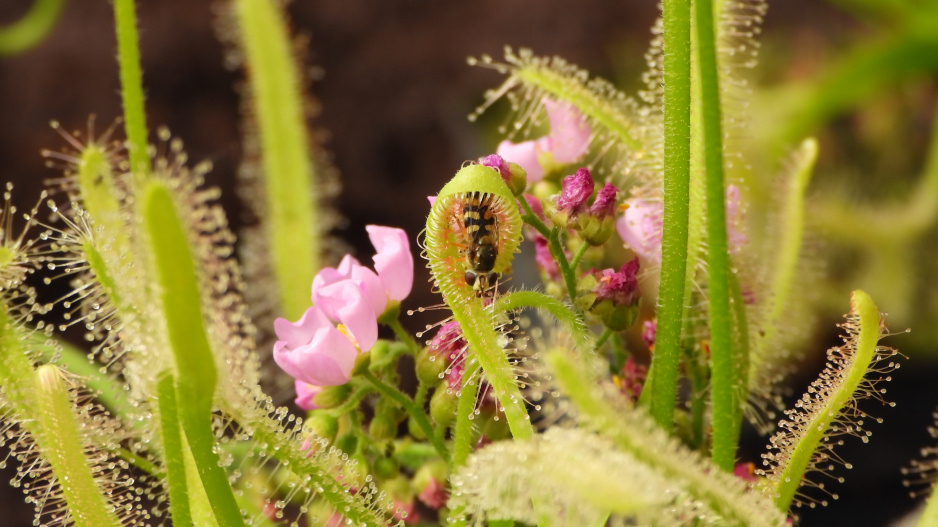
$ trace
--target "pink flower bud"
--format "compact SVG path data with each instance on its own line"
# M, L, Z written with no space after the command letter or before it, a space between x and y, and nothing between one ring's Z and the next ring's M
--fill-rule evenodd
M570 215L574 215L586 209L587 202L593 193L594 182L589 170L585 168L580 168L572 175L565 177L562 181L562 188L561 193L556 202L558 212L565 212Z

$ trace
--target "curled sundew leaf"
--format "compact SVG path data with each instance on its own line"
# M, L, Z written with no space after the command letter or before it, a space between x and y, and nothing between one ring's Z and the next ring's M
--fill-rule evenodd
M696 519L706 523L729 524L737 523L750 526L785 526L785 518L767 498L751 490L743 481L731 474L721 470L708 459L689 449L665 432L640 408L633 407L619 391L607 383L597 382L589 369L565 350L555 349L547 354L546 361L562 395L569 398L576 410L576 418L587 427L608 438L620 451L628 454L670 483L675 494L673 505L666 508L676 524L688 524Z
M647 519L656 517L654 510L666 505L674 496L672 483L630 455L616 449L609 441L584 431L574 429L552 428L547 432L522 441L503 442L487 446L469 457L467 465L452 477L453 488L449 508L467 513L473 525L485 525L486 519L508 519L534 524L544 515L563 525L593 525L607 513Z
M780 511L787 511L791 505L826 505L827 500L824 496L819 499L796 493L802 485L817 488L834 499L838 496L827 491L823 483L813 483L806 477L809 473L830 471L837 462L852 467L833 452L833 448L842 443L841 436L852 435L867 443L871 433L864 428L866 419L882 422L880 418L873 418L858 408L857 401L871 397L891 406L882 399L883 390L877 388L877 382L890 380L889 373L900 366L890 360L898 353L890 348L879 346L878 342L885 332L884 319L870 297L858 289L851 295L851 311L841 326L846 332L843 345L828 350L828 365L792 409L786 410L786 418L779 423L779 430L771 439L767 453L763 455L763 463L767 468L758 472L768 477L763 490L773 498Z
M515 199L499 173L494 169L481 165L471 164L460 169L452 180L443 187L436 199L427 220L424 254L435 283L459 326L468 345L470 360L464 379L464 388L472 383L473 371L479 366L501 406L514 436L523 437L531 435L532 431L512 366L503 351L495 328L498 323L491 306L466 280L466 272L472 268L467 255L472 239L465 224L466 206L470 203L484 203L485 214L490 215L495 235L492 246L495 254L490 271L499 274L507 272L521 239L521 219ZM475 399L474 393L465 395Z

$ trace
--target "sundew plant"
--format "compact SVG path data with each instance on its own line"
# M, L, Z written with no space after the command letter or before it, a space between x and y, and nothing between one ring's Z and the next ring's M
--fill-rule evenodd
M901 307L915 288L909 270L916 245L932 228L938 208L938 140L932 139L922 181L908 203L852 207L846 192L808 193L823 143L808 134L821 121L896 79L935 69L938 2L838 2L872 19L889 19L885 37L859 48L816 84L773 99L777 129L757 130L750 122L760 97L753 83L766 0L665 0L641 61L647 68L630 93L564 59L524 48L468 58L479 73L500 75L469 120L506 110L495 149L452 162L431 196L418 196L427 217L421 233L373 223L363 229L374 249L370 259L345 254L335 196L340 180L308 122L307 71L281 1L229 0L217 2L219 45L241 77L243 153L238 190L256 224L232 230L218 190L205 182L212 163L189 158L182 138L148 121L135 1L112 1L123 118L112 124L51 123L61 140L41 153L57 172L27 210L12 205L14 185L6 184L0 225L0 440L37 525L312 525L602 526L607 525L785 525L802 523L801 511L840 500L849 468L878 458L874 448L854 459L841 450L867 442L894 405L885 389L897 369L915 361L888 346L888 318L864 289L838 297L840 341L826 351L826 364L801 397L790 397L789 383L799 356L821 352L813 314L830 295L821 240L825 235L887 277L871 286ZM930 496L936 470L934 441L908 453L903 470L913 496L926 498L910 524L938 527L938 500ZM52 28L63 2L39 0L25 18L0 32L0 53L20 53ZM755 455L740 442L748 432L766 446ZM537 269L537 284L513 276L523 267ZM432 305L412 301L421 287L434 294ZM414 279L418 265L430 269L430 284ZM87 341L81 350L67 339L77 332ZM414 313L433 321L417 329ZM859 272L845 277L867 285Z

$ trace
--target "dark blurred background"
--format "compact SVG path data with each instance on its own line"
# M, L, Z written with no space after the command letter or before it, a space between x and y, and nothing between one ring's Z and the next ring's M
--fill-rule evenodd
M305 49L312 93L322 110L313 122L341 177L343 191L333 204L345 220L336 235L348 242L365 262L372 253L363 226L372 223L400 226L416 238L427 213L426 195L434 194L463 162L492 152L498 139L490 130L499 119L498 110L477 125L465 118L482 100L482 92L503 80L494 71L466 66L466 56L501 55L503 46L530 47L543 56L556 54L631 91L639 84L651 26L658 12L655 1L484 0L453 2L434 0L311 0L291 2L289 10L296 32L309 38ZM112 10L107 0L68 0L62 18L43 43L20 55L0 58L0 180L15 182L14 200L23 208L33 205L45 180L58 176L39 155L41 149L59 149L64 142L47 124L55 118L68 130L83 129L93 113L100 131L120 115ZM151 129L163 124L184 141L191 160L212 160L208 183L224 188L225 206L236 232L244 216L233 189L242 152L237 87L243 75L223 68L225 49L215 36L215 2L184 0L138 1L148 118ZM855 465L844 485L833 484L841 498L826 508L801 512L801 525L884 525L916 506L902 486L899 471L926 443L930 412L938 403L934 368L926 359L904 362L889 386L888 399L898 403L897 409L882 409L877 402L863 407L887 421L874 427L870 445L853 440L837 452ZM818 0L787 0L771 4L763 29L763 62L752 74L761 85L809 80L845 48L875 32L875 24ZM910 126L896 164L917 171L923 161L934 102L934 84L927 75L905 90L912 94L882 111ZM818 129L823 154L815 180L827 172L858 173L885 155L850 142L857 129L856 117L846 112ZM798 395L823 365L823 349L833 343L836 312L823 313L822 332L791 389ZM32 515L18 490L2 488L0 525L31 525ZM0 25L12 23L29 10L30 0L0 1ZM428 275L421 267L406 309L437 302L419 290ZM749 433L740 456L754 462L766 440ZM902 336L889 343L902 349ZM845 291L840 312L847 310ZM901 349L914 358L920 352ZM8 466L2 480L13 476Z

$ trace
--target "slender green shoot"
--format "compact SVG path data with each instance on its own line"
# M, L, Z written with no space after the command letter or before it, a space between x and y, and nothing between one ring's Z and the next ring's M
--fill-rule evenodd
M150 169L144 99L144 95L135 2L134 0L114 0L115 23L117 38L121 91L124 113L124 122L131 169L139 186L149 173Z
M695 0L697 56L699 69L706 180L706 195L708 246L708 275L712 418L713 437L712 458L716 465L727 471L733 470L737 440L735 420L742 417L738 409L741 404L734 386L734 361L732 330L732 316L730 312L729 277L730 269L725 214L725 197L723 167L722 116L713 13L711 0Z
M38 424L33 431L43 455L52 467L74 520L78 526L116 526L121 524L99 489L92 474L88 459L84 455L84 447L66 381L57 366L43 365L36 370L36 385L38 389L32 411Z
M664 205L661 276L657 322L656 348L652 361L654 380L651 385L650 412L658 424L668 430L672 428L677 386L678 365L680 353L685 274L687 253L690 153L690 2L685 0L663 0L664 40Z
M167 485L170 509L174 524L181 525L188 525L192 523L192 517L189 506L182 438L178 420L174 379L170 372L164 372L160 377L157 384L157 391L160 419L160 428L163 451L163 457L167 472Z
M260 138L266 205L266 235L269 239L272 264L283 315L292 320L298 319L309 305L309 288L315 273L321 268L322 234L318 227L322 215L318 208L319 200L314 182L317 176L310 154L311 143L305 119L306 114L302 91L301 74L292 52L288 28L281 3L271 0L235 0L234 5L240 31L241 44L246 60L253 109Z
M169 190L162 182L152 181L145 189L143 208L144 223L154 257L161 294L162 308L175 361L177 399L187 401L180 408L180 420L204 486L220 527L244 525L225 471L219 464L212 427L211 416L217 373L202 314L200 290L187 237Z

